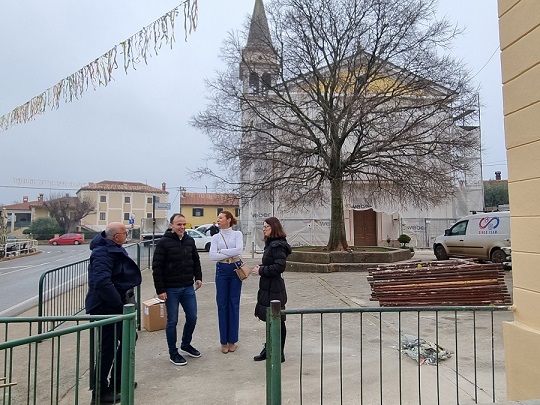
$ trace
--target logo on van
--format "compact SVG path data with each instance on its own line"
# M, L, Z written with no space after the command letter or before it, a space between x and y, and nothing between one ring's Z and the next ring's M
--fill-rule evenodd
M479 234L496 234L497 232L496 228L499 226L500 220L498 217L485 217L481 219L480 218L479 225Z

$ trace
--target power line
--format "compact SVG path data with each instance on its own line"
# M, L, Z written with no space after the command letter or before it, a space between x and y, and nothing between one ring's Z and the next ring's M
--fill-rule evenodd
M487 61L477 73L470 78L472 79L478 75L488 64L491 60L495 54L500 48L498 45L497 47L493 53L492 54Z

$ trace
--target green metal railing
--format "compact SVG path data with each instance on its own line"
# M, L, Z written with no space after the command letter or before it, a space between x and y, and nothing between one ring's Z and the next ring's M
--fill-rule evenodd
M99 347L102 326L122 322L122 358L120 386L113 388L121 393L120 405L134 405L134 361L136 328L134 304L125 305L123 315L50 317L40 318L36 317L0 318L0 358L3 363L0 370L0 404L8 405L31 404L35 405L68 403L70 404L89 403L92 393L83 387L89 386L93 375L98 382L101 372L98 349L95 355L88 355L92 336L97 335L97 347ZM43 333L36 333L41 322L55 323L60 322L71 326ZM96 374L92 371L96 361Z
M511 320L511 306L381 307L360 308L280 310L280 301L273 301L267 313L267 400L267 404L276 405L286 398L285 403L327 404L433 404L494 403L505 396L505 375L502 339L502 321ZM288 335L299 336L299 340L287 339L285 351L293 354L298 385L289 386L295 377L288 368L286 374L282 373L280 335L281 315L286 315ZM287 392L282 392L282 378L288 379Z

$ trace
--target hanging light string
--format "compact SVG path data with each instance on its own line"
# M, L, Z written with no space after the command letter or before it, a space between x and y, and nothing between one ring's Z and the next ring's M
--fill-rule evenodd
M135 65L143 60L146 65L150 56L156 55L163 44L168 44L171 48L175 39L174 35L175 19L183 7L184 20L185 40L189 34L196 29L198 13L197 0L186 0L170 11L126 40L120 43L76 72L63 79L55 85L4 115L0 117L0 131L5 131L14 125L28 122L35 119L36 115L42 114L47 110L58 109L61 98L67 103L80 98L87 89L107 86L112 79L112 72L118 68L118 52L122 57L123 67L126 75L130 67L135 70Z

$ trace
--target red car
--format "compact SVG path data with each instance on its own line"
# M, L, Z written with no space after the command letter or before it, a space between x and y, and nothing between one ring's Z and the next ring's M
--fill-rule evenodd
M53 238L49 240L49 244L56 245L68 245L72 244L77 245L82 244L84 241L84 236L80 234L74 233L67 233L69 234L64 234L58 237Z

